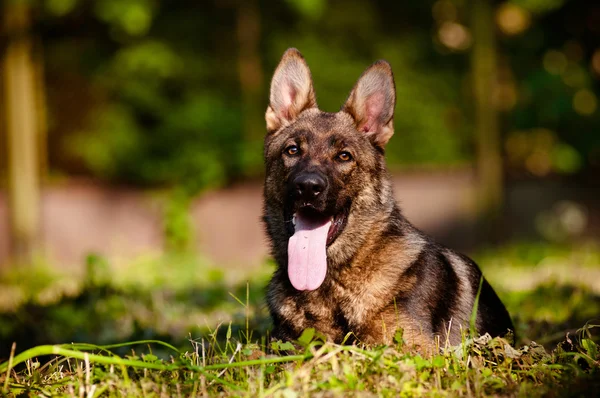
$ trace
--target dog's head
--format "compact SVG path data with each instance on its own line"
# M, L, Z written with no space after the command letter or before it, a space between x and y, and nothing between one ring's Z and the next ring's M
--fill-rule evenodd
M395 89L391 67L386 61L379 61L370 66L361 76L340 111L334 114L318 110L309 67L298 50L289 48L285 53L273 76L270 92L270 103L266 111L267 133L264 152L266 167L265 199L267 228L273 239L281 242L283 234L287 244L288 275L293 286L299 290L315 290L323 282L327 269L327 256L331 257L344 246L347 251L361 239L357 231L366 227L358 224L367 222L366 214L376 214L390 188L381 180L385 178L383 148L393 134L393 115L395 103Z

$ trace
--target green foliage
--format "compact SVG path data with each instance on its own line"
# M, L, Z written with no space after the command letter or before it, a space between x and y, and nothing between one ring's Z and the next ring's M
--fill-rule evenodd
M131 36L144 36L149 30L152 22L155 2L152 0L101 0L95 2L95 13L99 19L111 25L116 33L124 33Z
M543 13L555 10L559 8L565 4L565 0L511 0L511 2L520 6L534 13Z
M69 141L65 142L65 150L71 153L75 153L82 157L91 171L98 176L106 178L116 178L123 170L123 165L127 163L139 153L139 144L142 133L132 117L131 111L125 106L115 104L104 108L95 112L93 117L94 131L84 131L76 135Z
M460 51L444 47L439 36L447 23L463 26L468 37L469 8L462 1L386 2L345 1L343 6L322 0L252 2L245 5L251 13L241 10L241 3L222 7L214 3L155 0L46 0L36 22L43 41L48 87L52 167L57 171L87 173L105 180L155 186L182 185L188 192L196 192L241 178L259 176L262 170L261 139L263 128L262 115L267 104L269 78L284 49L293 46L301 49L312 69L319 104L326 111L337 111L364 67L380 57L392 62L398 89L394 136L386 150L390 167L463 165L473 161L472 115L468 44ZM562 0L510 0L513 12L534 13L521 35L498 37L503 58L501 91L514 92L514 102L506 106L505 129L507 164L512 171L537 175L578 173L591 165L599 143L592 132L599 128L596 76L589 66L596 41L574 40L560 11L573 6L584 16L588 7L581 2L573 5ZM257 48L244 48L254 63L251 82L242 85L239 40L255 29L258 34ZM551 143L540 145L536 137L541 129L552 134ZM243 12L249 20L237 18Z
M52 14L56 16L63 16L67 14L73 10L77 3L77 0L46 0L45 5L46 9Z
M172 193L170 199L167 203L163 218L166 249L170 251L181 252L185 252L191 250L193 239L193 226L190 217L190 199L188 194L179 191Z
M205 260L187 252L175 251L170 254L155 258L143 258L124 267L116 267L97 255L88 255L86 275L79 280L70 275L50 273L45 268L27 269L28 277L23 276L23 271L15 270L2 275L0 282L0 341L16 341L20 351L35 341L42 343L62 341L91 341L101 344L140 338L159 337L183 346L190 334L209 333L213 327L223 321L226 313L227 320L234 320L234 333L246 330L243 320L251 318L250 326L261 332L266 328L262 291L269 273L265 270L254 273L250 289L244 280L248 275L225 276L223 270L210 266ZM240 304L229 296L230 292L239 297L245 297L246 308L240 309ZM1 346L0 357L4 357L10 347ZM33 279L30 274L40 276Z
M295 9L302 15L309 19L313 20L317 20L322 16L326 6L326 0L286 0L290 7Z
M597 243L592 242L575 245L551 245L542 243L523 242L507 245L501 248L491 248L481 251L473 256L482 267L485 276L499 294L512 317L518 338L527 337L547 346L551 345L563 337L567 331L573 332L575 328L591 320L597 319L600 312L600 249Z

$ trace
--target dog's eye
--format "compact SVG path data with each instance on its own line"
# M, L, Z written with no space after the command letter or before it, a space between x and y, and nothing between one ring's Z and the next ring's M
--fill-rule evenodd
M285 153L291 156L297 155L299 153L299 149L298 146L294 145L290 145L285 149Z
M343 162L347 162L352 160L352 156L349 152L345 151L342 152L341 152L337 155L337 159Z

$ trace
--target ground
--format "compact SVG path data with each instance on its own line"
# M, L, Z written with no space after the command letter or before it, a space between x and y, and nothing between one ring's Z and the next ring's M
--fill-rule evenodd
M507 341L465 336L462 346L446 347L433 357L422 357L404 345L400 334L392 347L339 346L321 342L318 333L308 330L298 343L270 342L268 336L270 325L264 306L264 287L274 266L268 263L248 274L229 275L194 253L181 253L142 258L125 268L116 268L99 256L88 257L86 276L79 280L39 267L35 270L6 272L0 282L0 362L0 383L8 393L111 396L203 395L207 394L264 396L345 395L420 396L484 396L571 396L600 394L600 352L598 344L600 317L600 248L594 242L573 244L516 243L472 253L512 314L517 329L518 341L513 347ZM17 342L12 354L11 341Z

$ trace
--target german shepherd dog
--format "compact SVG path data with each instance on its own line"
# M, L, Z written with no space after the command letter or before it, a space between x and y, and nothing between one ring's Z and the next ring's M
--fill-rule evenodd
M384 158L384 147L393 134L393 116L395 104L395 86L391 66L384 60L376 61L362 74L339 113L327 113L318 109L309 68L299 50L287 49L274 73L270 90L270 103L266 112L267 133L264 144L266 175L264 190L264 220L273 255L278 266L268 287L267 302L274 324L273 337L283 339L296 339L305 328L313 327L332 341L340 343L349 335L356 342L371 344L390 344L400 327L405 342L422 351L430 351L443 344L459 344L463 330L467 330L478 290L481 286L476 321L477 332L497 336L514 329L509 314L474 262L467 257L432 241L404 218L395 201Z

